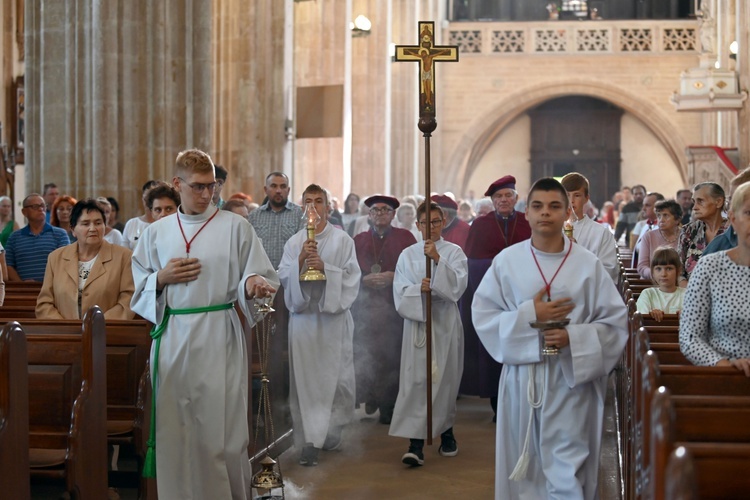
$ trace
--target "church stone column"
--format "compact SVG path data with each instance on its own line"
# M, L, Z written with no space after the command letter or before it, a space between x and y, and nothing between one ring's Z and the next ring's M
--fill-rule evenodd
M223 192L225 198L235 192L241 191L253 196L257 203L262 202L264 179L269 172L283 170L283 160L285 108L283 88L285 2L277 0L232 0L214 3L213 36L212 48L214 61L213 76L216 91L213 96L213 147L211 154L214 160L229 170L228 183Z
M737 37L738 45L737 70L739 74L740 89L750 91L750 4L745 0L736 0ZM750 166L750 101L745 101L743 108L739 111L738 122L739 150L740 162L739 169Z
M211 0L183 0L171 2L150 2L146 0L29 0L26 5L27 63L26 93L27 105L27 183L35 187L51 181L57 183L61 191L77 198L100 195L113 195L120 201L123 219L140 212L141 185L150 178L171 180L171 170L176 153L188 147L211 148L211 42L212 4Z
M349 29L350 0L335 0L324 2L295 2L295 37L294 44L295 88L339 86L343 88L347 85L346 60L351 55L347 51L347 37L351 36ZM345 127L342 110L342 135L333 137L299 137L294 140L294 170L291 182L295 196L299 196L307 185L314 182L319 184L337 195L343 191L344 145L343 127ZM298 134L301 120L315 121L315 116L299 116L295 111L295 118ZM343 110L345 97L342 95L340 104ZM335 121L334 115L326 118ZM322 111L327 113L328 109Z

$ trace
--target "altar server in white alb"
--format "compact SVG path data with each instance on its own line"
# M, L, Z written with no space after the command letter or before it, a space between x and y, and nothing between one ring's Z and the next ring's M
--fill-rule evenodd
M527 198L527 216L532 232L531 239L508 248L496 257L477 290L473 302L473 317L475 328L488 352L503 365L498 398L495 498L500 499L596 499L604 404L608 375L620 357L627 339L625 307L611 278L593 254L563 236L562 227L569 214L569 203L564 187L555 179L545 178L534 183ZM567 327L540 332L530 326L531 322L559 321L567 318L571 321ZM559 347L559 355L542 356L542 345Z
M312 184L306 188L303 197L305 206L313 205L320 217L315 227L315 239L308 239L307 230L303 229L287 240L279 268L279 276L284 289L285 303L289 309L290 405L294 430L295 446L301 450L300 465L317 466L320 449L333 450L340 446L342 429L353 419L355 392L355 377L353 363L353 321L350 309L358 294L361 273L357 260L354 243L349 234L327 223L328 194L322 187ZM325 273L325 281L300 281L300 273L309 268Z
M445 223L444 213L436 203L431 203L429 212L424 201L418 208L416 225L421 231L424 241L420 241L404 250L398 260L393 283L394 301L398 312L404 319L399 389L389 435L411 439L408 451L402 458L402 462L413 467L424 464L423 444L427 436L426 381L426 294L430 293L432 298L432 436L441 435L440 455L450 457L457 455L458 449L453 430L456 413L456 400L463 371L463 330L457 303L467 287L468 279L467 258L459 246L444 240L441 236ZM431 279L425 278L426 255L432 260Z
M584 214L584 208L589 199L589 183L587 177L575 172L566 174L560 181L567 193L571 209L571 214L567 223L573 226L573 240L577 243L596 255L614 282L618 281L619 267L617 258L616 245L613 234L606 225L597 223Z
M132 256L135 291L131 304L132 310L156 325L152 333L151 371L155 390L155 432L150 439L149 466L155 444L156 473L159 499L251 499L251 472L248 460L248 374L247 351L242 326L232 304L237 300L248 320L254 319L253 300L270 297L278 285L278 278L250 224L240 216L216 208L210 201L216 185L213 163L207 154L198 150L186 150L177 155L173 183L182 198L178 213L159 219L144 230Z

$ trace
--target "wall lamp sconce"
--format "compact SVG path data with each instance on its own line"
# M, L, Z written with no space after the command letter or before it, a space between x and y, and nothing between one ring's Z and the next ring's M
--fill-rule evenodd
M350 29L353 37L361 37L368 36L370 33L372 25L371 21L364 15L358 15L353 22L350 23Z

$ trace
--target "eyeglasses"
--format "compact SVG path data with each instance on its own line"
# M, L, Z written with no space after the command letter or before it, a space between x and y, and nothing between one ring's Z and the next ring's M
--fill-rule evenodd
M430 220L429 223L432 228L434 228L438 227L443 223L443 219L438 219L434 220ZM427 221L419 221L419 224L423 227L427 226Z
M384 207L382 208L371 208L370 211L371 214L377 215L390 213L394 211L392 208Z
M207 183L209 184L197 183L188 183L185 179L177 177L189 187L190 187L194 195L202 195L203 191L207 189L211 192L215 190L217 186L217 182Z
M42 203L40 204L30 204L23 207L24 209L28 208L34 210L42 210L46 209L46 204Z

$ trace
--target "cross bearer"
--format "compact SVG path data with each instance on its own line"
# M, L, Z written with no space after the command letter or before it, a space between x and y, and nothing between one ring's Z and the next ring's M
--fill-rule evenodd
M151 368L155 391L155 430L148 443L155 448L158 494L161 499L251 498L251 474L248 458L249 431L247 423L248 363L243 331L233 304L236 300L249 320L259 320L252 306L253 300L272 296L278 285L278 278L253 229L245 219L231 212L220 210L210 202L217 183L211 157L199 150L186 150L177 156L172 183L180 193L181 204L176 215L155 221L142 234L133 256L133 275L136 289L131 305L133 310L156 325L152 333Z

